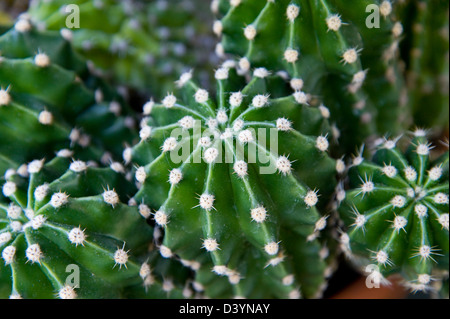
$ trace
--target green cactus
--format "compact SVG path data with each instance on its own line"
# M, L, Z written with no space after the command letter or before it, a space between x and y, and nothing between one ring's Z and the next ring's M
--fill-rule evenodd
M0 3L0 298L154 298L321 298L343 254L351 265L370 276L374 284L388 282L394 274L413 292L428 292L430 297L448 298L449 238L448 230L449 178L448 145L434 145L448 125L448 1L404 0L211 0L32 0L23 15L8 9L29 1ZM360 145L364 145L351 161L346 157ZM79 282L70 274L79 270ZM6 23L1 8L8 8Z
M58 32L40 32L35 30L28 20L19 19L13 28L0 37L0 133L2 137L0 144L0 175L10 168L18 169L21 165L37 158L52 158L60 149L74 149L79 151L81 159L99 161L102 155L105 162L115 158L120 158L124 144L131 144L136 135L132 129L134 119L129 109L120 96L99 79L90 75L85 62L71 48L70 44L61 37Z
M57 157L48 163L37 160L28 166L29 178L11 174L2 186L3 197L0 203L0 246L2 261L0 268L1 297L46 298L71 298L77 296L81 298L114 298L120 296L125 285L142 283L139 273L144 260L138 260L139 256L144 256L152 236L151 228L147 224L136 208L123 204L130 189L124 177L111 169L90 167L86 163L61 157ZM65 283L69 274L66 266L75 265L79 271L80 287L75 288Z
M321 234L327 223L327 200L333 192L337 163L327 155L333 133L327 121L328 111L324 106L313 108L304 104L303 95L292 92L287 83L279 77L271 75L263 68L257 69L249 83L238 74L230 61L216 71L217 91L215 99L191 80L193 73L184 73L177 82L181 92L167 95L159 105L151 101L145 104L139 143L125 152L125 160L136 164L135 175L140 189L134 197L135 201L155 210L154 220L165 232L160 250L161 255L168 258L174 256L196 271L195 286L210 297L221 298L234 296L264 298L310 297L319 295L324 286L328 268L328 257L333 255L326 246L326 236Z
M292 80L293 87L310 93L329 107L334 114L332 120L341 129L343 149L347 152L354 151L354 146L363 143L365 139L377 133L386 133L397 134L408 119L400 106L405 105L402 95L403 82L396 53L402 30L401 24L390 20L392 8L389 1L354 1L351 5L346 1L301 1L293 0L261 1L256 0L244 1L232 1L223 0L217 1L214 9L220 17L214 28L217 34L221 36L222 51L240 57L240 67L244 73L252 67L265 67L273 71L286 70ZM380 12L380 25L376 28L369 28L366 24L366 8L370 5L376 5Z
M448 131L449 101L449 19L449 1L427 1L409 0L407 1L397 1L395 8L397 15L404 21L406 38L402 43L401 50L403 58L406 64L406 70L409 98L415 123L420 126L433 128L438 136L444 128Z
M186 71L186 62L199 68L210 59L211 45L215 43L210 35L209 15L204 15L208 10L206 1L176 0L172 1L129 1L107 0L94 1L80 0L54 0L52 1L34 1L28 13L36 23L49 30L62 30L71 40L77 51L94 63L95 67L102 75L111 79L117 83L148 93L149 89L155 97L160 97L173 89L173 75ZM70 12L66 13L65 8L68 4L79 6L80 28L67 29L66 20ZM201 77L208 79L208 73L203 73Z
M448 205L449 191L448 177L449 171L448 152L436 159L431 156L433 147L426 137L423 130L416 130L404 154L396 144L402 142L397 140L386 140L375 153L372 161L358 157L349 171L349 191L345 194L341 193L339 197L342 202L339 211L346 227L346 233L342 233L342 245L355 263L362 266L373 264L379 268L379 279L397 273L402 275L408 287L416 291L430 289L432 281L440 279L448 271L449 261Z

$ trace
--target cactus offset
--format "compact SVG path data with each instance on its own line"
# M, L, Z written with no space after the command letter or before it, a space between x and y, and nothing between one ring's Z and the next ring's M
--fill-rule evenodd
M350 168L349 175L350 190L346 194L339 210L348 230L342 237L350 240L343 241L343 246L358 265L376 264L379 268L379 274L384 277L396 273L400 273L410 288L416 291L429 289L433 280L439 280L448 269L449 263L448 202L449 194L448 173L449 169L448 152L437 159L431 160L431 151L433 147L424 135L422 130L417 130L405 154L400 150L396 140L386 140L374 154L373 161L363 160Z

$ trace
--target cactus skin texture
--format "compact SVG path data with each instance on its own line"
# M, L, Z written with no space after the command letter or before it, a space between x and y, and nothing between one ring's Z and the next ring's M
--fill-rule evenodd
M190 73L183 74L178 82L179 91L165 97L161 103L149 102L144 106L144 118L141 124L141 141L125 153L136 168L136 178L140 189L134 197L135 202L154 211L153 220L165 232L160 248L161 256L177 259L195 271L194 289L211 298L247 297L254 298L292 298L318 296L324 287L328 268L328 257L332 255L327 246L323 231L327 223L326 204L335 187L336 161L328 156L328 138L332 140L332 133L323 109L310 107L297 101L288 84L281 78L271 75L264 69L257 69L249 82L239 75L230 61L216 71L217 91L215 97L195 84ZM258 129L272 129L278 139L278 149L273 148L274 142L269 137L268 130L258 131ZM181 161L172 156L182 153L186 155ZM269 166L273 171L263 172Z
M0 246L2 261L0 268L1 297L44 298L73 298L119 298L125 285L142 284L140 274L141 264L146 260L138 260L138 256L145 256L148 245L152 237L152 231L136 208L124 204L129 185L122 175L108 168L87 167L85 163L61 157L57 157L48 163L36 161L29 168L29 178L24 178L16 174L10 176L2 185L2 196L0 204ZM73 289L67 287L66 280L70 273L66 269L67 265L78 265L80 277L80 287Z
M405 23L405 39L402 43L401 50L403 58L406 62L406 70L409 98L415 123L421 127L429 127L434 129L437 136L445 128L448 132L449 102L449 22L449 1L428 1L409 0L405 1L396 1L395 12Z
M379 279L397 273L404 278L406 286L415 291L423 291L430 290L434 281L439 281L448 274L449 260L448 206L449 192L448 179L449 175L449 152L431 161L431 145L421 130L416 130L404 154L396 145L397 141L388 140L378 148L371 161L364 159L349 169L349 180L350 188L338 209L348 231L342 235L343 240L342 245L356 265L365 266L373 264L379 268Z
M185 63L193 64L201 68L210 58L211 47L215 43L209 25L204 21L209 21L207 1L177 0L142 1L138 0L129 1L113 0L90 1L86 0L54 0L52 1L34 1L28 12L36 23L49 30L65 30L70 36L71 41L78 52L93 62L98 73L118 84L127 86L146 93L150 90L153 95L162 96L173 89L173 78L186 70ZM66 19L69 14L65 10L66 5L77 5L80 13L80 28L67 29ZM209 80L208 73L203 72L202 77Z
M15 27L0 37L0 134L3 138L0 142L0 175L10 168L18 169L21 165L38 158L52 158L59 149L71 149L79 151L79 159L100 161L101 157L107 162L114 158L120 158L125 143L132 144L135 134L132 128L134 119L122 98L101 80L94 77L89 73L86 62L73 51L70 44L55 31L43 32L37 31L26 19L21 19L16 22Z
M293 0L261 1L257 0L243 1L232 1L222 0L217 2L216 12L219 18L215 26L216 33L221 36L221 50L238 57L243 71L250 67L265 67L274 71L285 70L297 86L299 79L303 80L305 86L298 88L314 95L331 110L334 115L332 120L342 132L341 146L345 153L353 152L354 145L361 145L370 136L387 133L396 134L410 121L403 116L408 113L401 109L405 106L402 96L403 79L400 73L397 55L398 44L401 38L401 25L392 21L390 1L354 1L351 5L346 1L301 1ZM376 4L381 11L379 28L367 28L366 23L366 6Z

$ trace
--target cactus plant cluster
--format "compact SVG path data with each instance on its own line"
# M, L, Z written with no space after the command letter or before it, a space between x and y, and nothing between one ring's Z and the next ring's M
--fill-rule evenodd
M448 30L448 1L416 1L363 0L351 2L340 0L228 0L196 1L34 0L9 28L0 31L0 298L321 298L339 264L345 262L383 285L396 275L411 292L426 292L441 298L448 297L449 242L448 223L449 188L448 142L441 141L448 125ZM68 14L79 14L80 28L69 28ZM68 275L75 269L79 277Z

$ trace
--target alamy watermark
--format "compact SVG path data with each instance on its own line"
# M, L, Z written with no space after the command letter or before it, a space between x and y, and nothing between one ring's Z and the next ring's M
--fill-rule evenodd
M380 28L380 17L382 14L385 15L385 12L391 10L391 7L387 8L385 6L383 7L384 2L381 6L374 4L370 4L366 6L366 13L370 13L366 18L365 23L367 28L371 29L374 28ZM64 10L67 15L65 22L67 28L69 29L80 28L80 9L78 5L74 4L70 4L65 6Z
M65 272L70 274L66 277L65 284L65 285L74 288L80 288L80 269L78 265L74 264L68 264L66 268Z
M365 284L367 288L371 289L376 288L380 288L381 283L383 279L383 278L382 274L381 274L378 266L374 264L370 264L366 266L365 271L368 275L366 278Z
M372 4L367 5L365 11L370 14L366 17L365 23L367 28L371 29L376 28L380 28L380 22L381 16L385 17L389 15L392 11L392 6L390 2L388 1L383 1L380 5Z
M65 22L66 28L71 29L80 28L80 9L78 5L74 4L70 4L66 6L65 6L64 10L67 15Z

